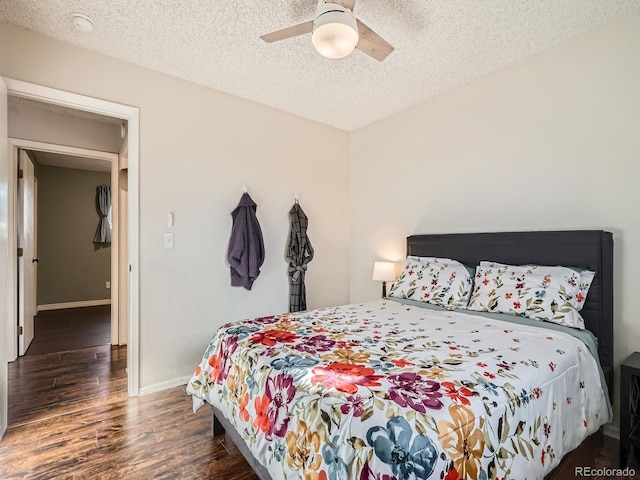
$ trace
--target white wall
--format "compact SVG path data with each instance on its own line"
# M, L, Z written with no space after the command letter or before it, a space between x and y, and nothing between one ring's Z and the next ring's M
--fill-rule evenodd
M284 254L289 222L288 215L295 190L310 220L309 234L317 253L307 272L308 307L348 302L349 201L348 188L348 133L171 77L5 25L0 25L0 75L140 108L140 381L143 392L168 384L191 374L217 326L244 317L287 311L288 287ZM230 213L241 197L244 182L257 204L268 256L252 291L231 287L225 258L231 225ZM166 213L175 214L175 249L163 249Z
M360 301L378 296L380 286L370 280L374 259L398 260L405 254L405 237L411 234L550 229L605 229L613 232L615 245L615 356L617 363L640 346L640 325L636 314L635 297L640 286L640 223L638 219L640 193L640 16L574 39L558 47L448 93L354 133L351 142L352 249L351 262L351 301Z

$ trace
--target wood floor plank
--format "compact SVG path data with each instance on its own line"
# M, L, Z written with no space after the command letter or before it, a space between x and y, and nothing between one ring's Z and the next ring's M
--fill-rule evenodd
M126 347L101 346L60 352L25 356L10 364L10 385L9 428L0 445L0 478L19 479L67 478L71 479L206 478L223 478L231 475L239 480L253 480L257 478L233 444L224 438L212 439L210 435L210 413L204 409L193 415L191 400L182 387L142 397L127 397Z
M106 345L111 343L110 338L111 333L110 322L110 305L89 307L44 311L39 312L34 319L35 337L27 352L27 356L36 355L64 350L73 350L90 346Z
M179 387L140 397L127 397L126 347L99 346L23 357L9 365L9 427L0 444L0 479L136 480L141 479L195 479L258 480L256 476L231 440L225 435L212 439L210 433L211 411L204 407L194 414L190 397ZM590 440L570 455L548 480L563 480L575 478L575 467L618 468L618 440L605 436L602 443ZM640 463L632 454L628 463L640 477ZM591 476L595 480L604 480L610 478ZM629 480L634 477L616 477Z

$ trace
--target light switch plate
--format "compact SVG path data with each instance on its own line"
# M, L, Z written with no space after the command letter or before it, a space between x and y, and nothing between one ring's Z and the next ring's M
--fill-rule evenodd
M174 246L174 238L173 233L165 233L164 236L164 248L167 249L172 249Z

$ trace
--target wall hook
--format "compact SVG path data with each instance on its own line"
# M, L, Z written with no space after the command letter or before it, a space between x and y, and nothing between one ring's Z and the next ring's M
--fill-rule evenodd
M248 188L246 183L243 183L243 193L247 193L248 192Z
M294 202L295 204L299 204L299 197L297 193L298 192L294 192Z

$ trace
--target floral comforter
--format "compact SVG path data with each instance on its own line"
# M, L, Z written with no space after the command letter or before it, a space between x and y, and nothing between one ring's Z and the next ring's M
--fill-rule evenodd
M595 360L581 341L565 333L454 312L429 310L386 300L248 320L223 326L215 335L187 387L197 410L205 401L216 406L235 427L253 453L275 479L335 480L454 479L540 479L560 462L560 458L611 418Z

